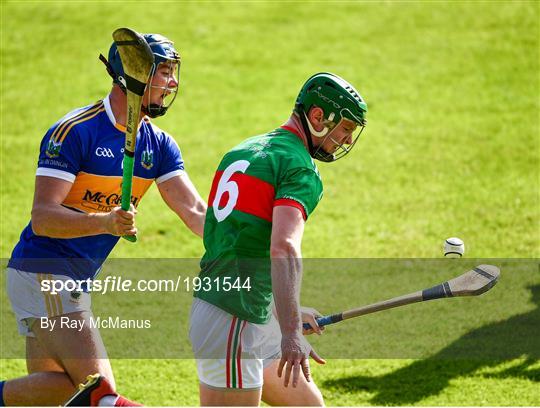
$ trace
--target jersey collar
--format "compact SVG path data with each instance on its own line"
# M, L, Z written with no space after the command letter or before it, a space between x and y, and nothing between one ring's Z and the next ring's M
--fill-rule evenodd
M117 129L124 133L126 132L126 127L116 122L116 120L110 104L110 94L108 94L103 100L104 107L108 117L112 125ZM150 122L150 119L145 114L139 124L139 128L143 122Z
M107 115L112 125L117 129L123 132L127 131L126 130L125 126L122 125L117 123L112 110L110 102L110 94L108 94L103 100L103 102L105 109Z
M299 139L302 144L306 147L306 142L298 131L298 130L290 126L286 125L282 125L280 128L290 132L291 133L292 133Z

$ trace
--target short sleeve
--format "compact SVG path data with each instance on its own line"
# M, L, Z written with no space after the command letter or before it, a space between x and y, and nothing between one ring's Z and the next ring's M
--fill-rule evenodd
M61 124L50 129L45 136L41 143L36 176L46 176L59 178L73 183L80 169L83 156L81 139L76 127L66 129Z
M323 192L322 182L319 175L313 170L306 168L296 168L288 171L278 185L275 197L274 206L283 205L293 206L299 208L302 212L305 220L307 219L316 207L322 196Z
M159 170L156 179L157 184L161 183L175 176L185 173L184 163L180 149L175 140L168 134L164 133L165 136L162 145L162 159L159 165Z

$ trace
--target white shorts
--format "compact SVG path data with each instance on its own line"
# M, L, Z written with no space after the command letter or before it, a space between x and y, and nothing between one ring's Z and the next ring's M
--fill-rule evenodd
M273 315L269 323L265 324L256 324L241 320L217 307L195 297L191 309L189 334L197 364L198 375L200 382L212 388L221 389L260 389L263 384L263 369L281 356L281 332L277 321Z
M91 302L89 293L75 291L71 292L66 290L60 291L56 294L41 290L41 282L44 280L52 280L73 281L73 279L64 275L32 273L22 271L11 268L7 268L7 290L15 316L17 321L19 333L29 337L35 337L31 330L31 327L35 320L44 317L50 318L75 312L90 311Z

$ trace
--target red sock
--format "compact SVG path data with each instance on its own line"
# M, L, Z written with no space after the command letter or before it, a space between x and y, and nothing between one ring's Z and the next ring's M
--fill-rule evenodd
M119 396L115 404L116 407L139 407L144 406L140 404L129 400L121 396Z

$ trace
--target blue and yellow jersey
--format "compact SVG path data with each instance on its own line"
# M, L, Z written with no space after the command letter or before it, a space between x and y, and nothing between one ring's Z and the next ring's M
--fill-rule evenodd
M62 205L72 210L86 213L107 212L121 204L121 183L125 128L116 123L108 98L93 105L78 109L68 114L49 129L42 141L36 175L54 177L74 183ZM70 276L76 279L93 278L120 237L107 234L69 239L58 239L35 235L30 222L22 232L18 243L13 250L8 266L28 272L51 273ZM154 180L158 184L184 172L184 164L179 147L172 137L151 123L148 118L143 118L137 135L133 183L131 200L136 208Z

